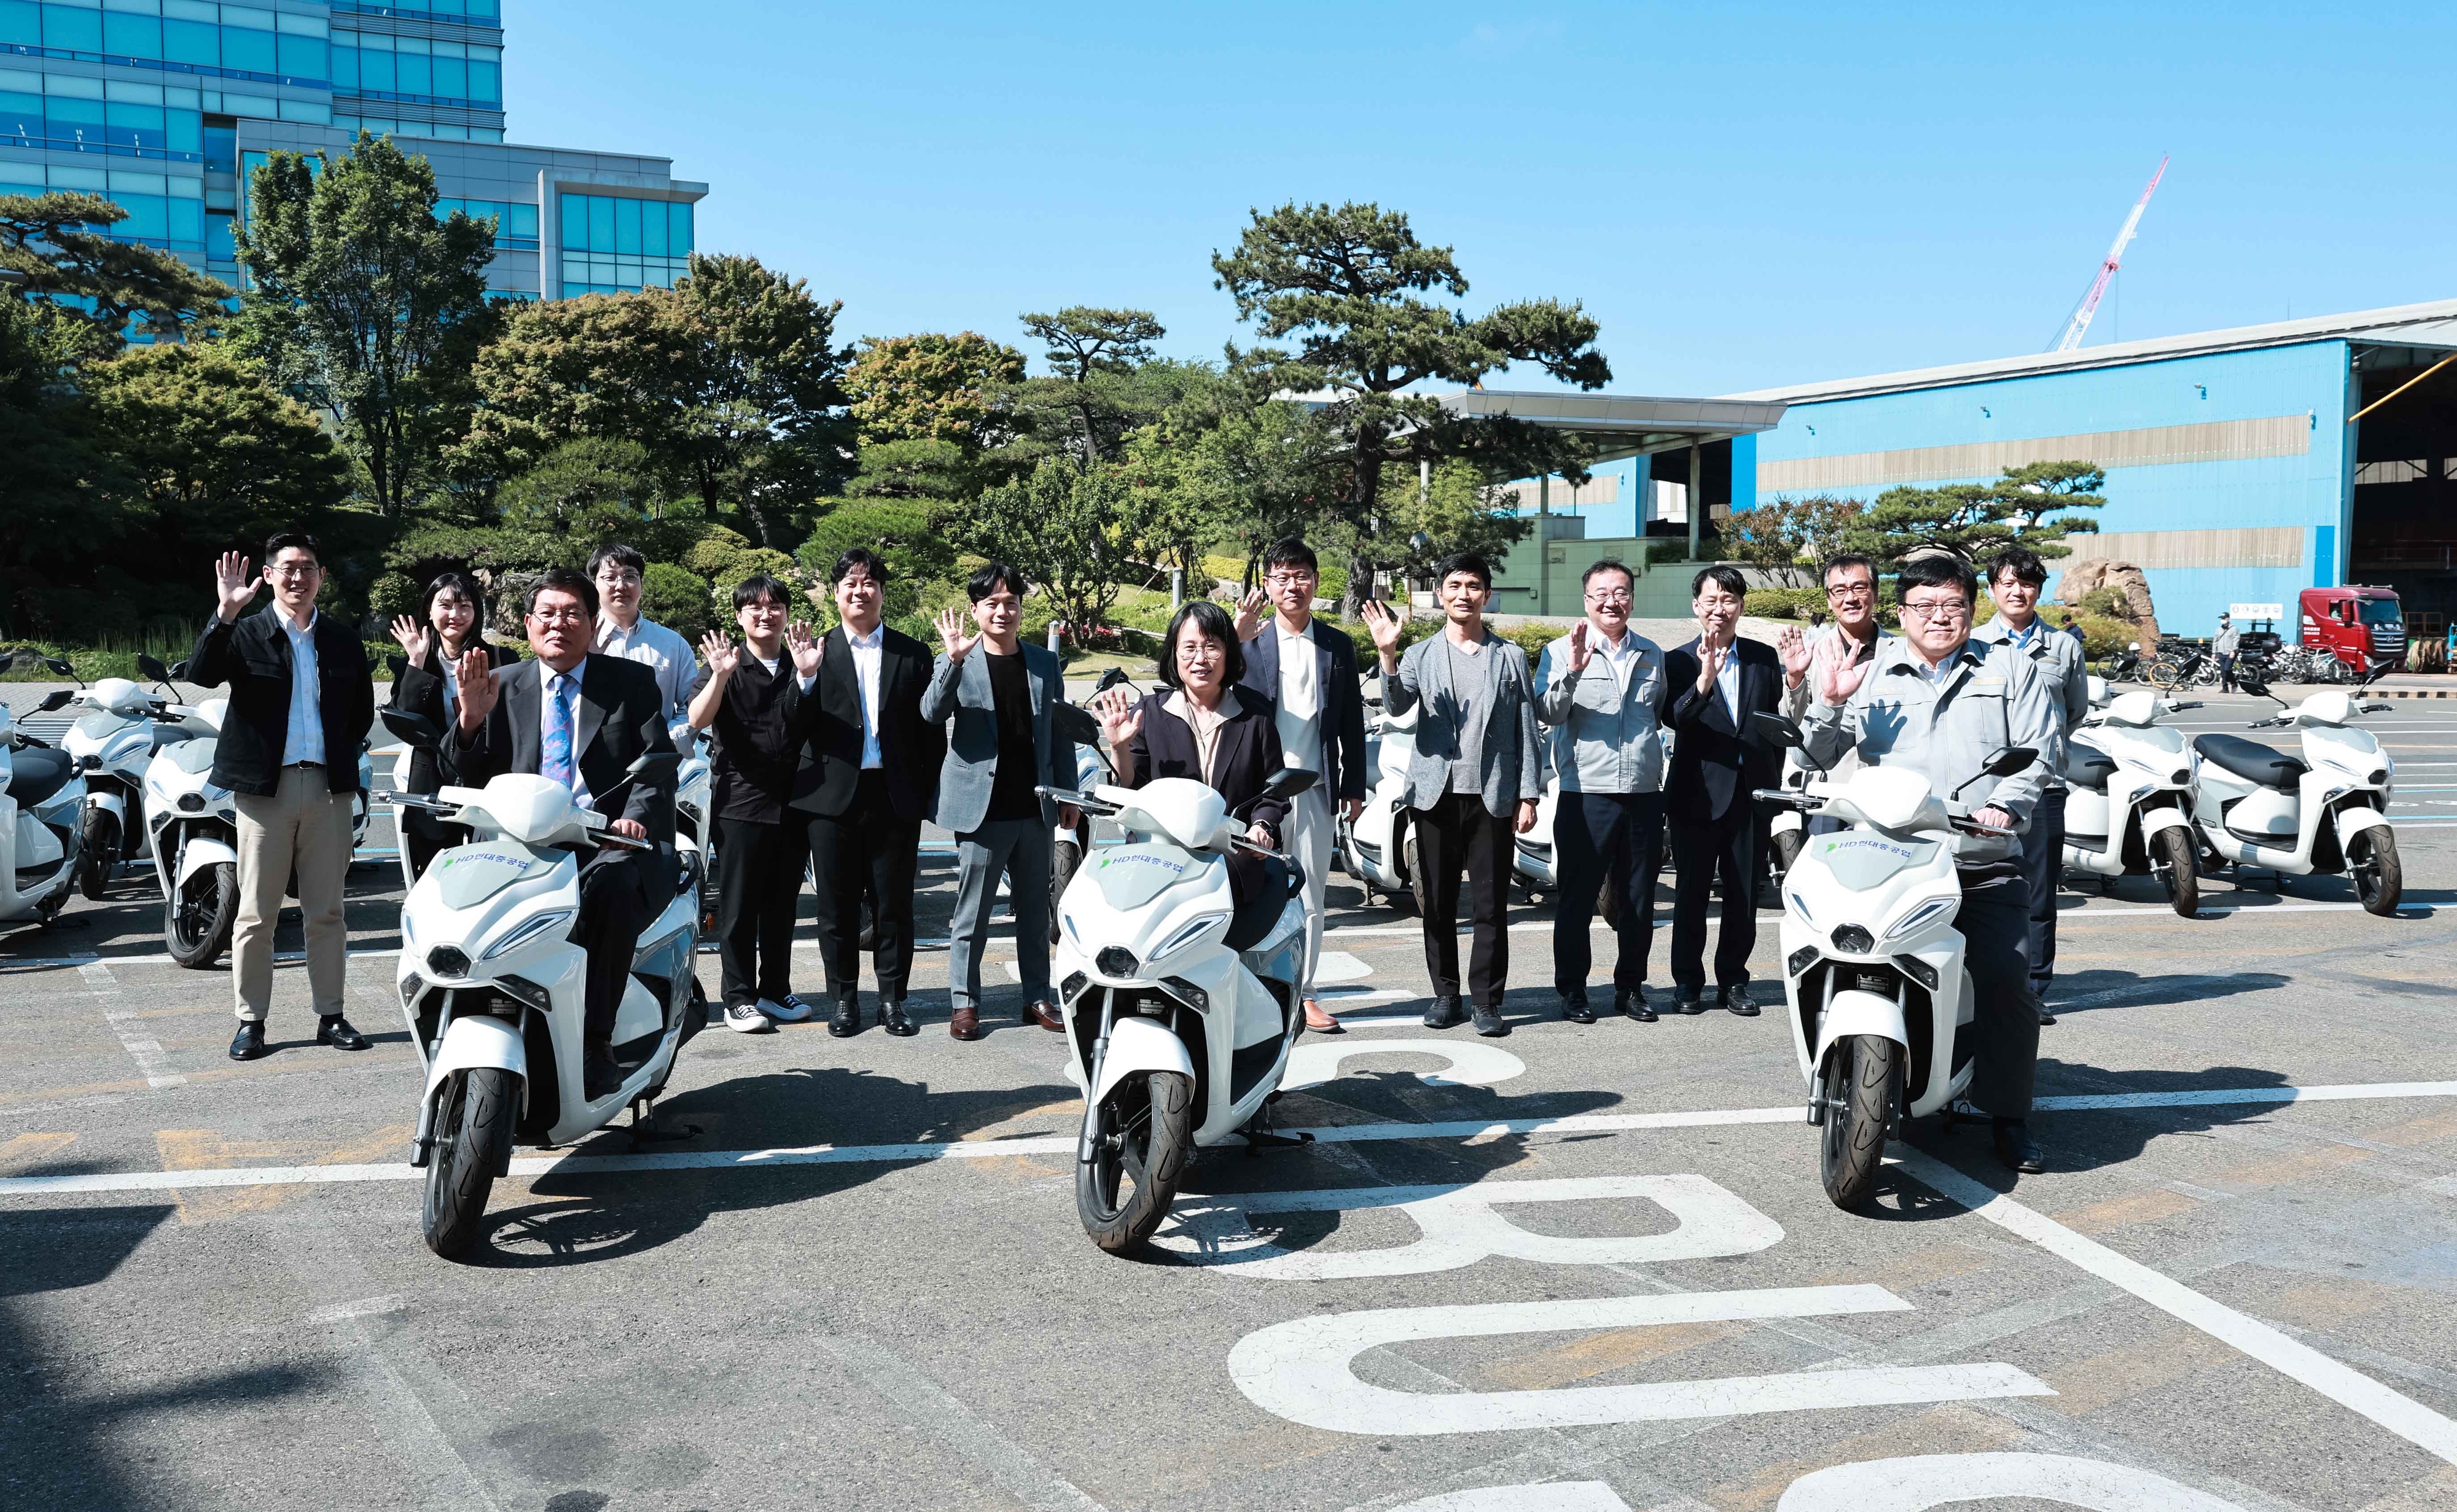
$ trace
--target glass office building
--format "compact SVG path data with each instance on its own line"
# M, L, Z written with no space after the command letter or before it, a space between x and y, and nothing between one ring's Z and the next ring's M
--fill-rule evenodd
M488 279L499 296L547 299L670 285L686 268L705 184L672 178L671 159L519 145L506 141L501 0L419 0L404 6L360 0L279 0L250 6L204 0L0 0L0 194L78 190L108 197L130 212L114 235L166 248L229 282L237 282L231 228L241 215L246 172L272 151L343 153L361 129L388 135L433 162L444 197L437 210L496 217L496 250Z

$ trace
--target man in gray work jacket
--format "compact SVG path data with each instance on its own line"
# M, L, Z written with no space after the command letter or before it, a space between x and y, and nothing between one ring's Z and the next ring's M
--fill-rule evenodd
M1937 551L1903 561L1898 578L1905 635L1880 641L1875 660L1862 664L1820 663L1819 690L1804 727L1807 751L1827 766L1850 749L1866 766L1899 766L1923 774L1940 798L1968 783L1962 802L1979 805L1971 816L1982 824L2014 828L2035 810L2045 771L2038 763L2001 780L1978 776L1992 755L2011 746L2048 753L2057 738L2053 693L2029 659L2004 647L1970 640L1977 578L1959 557ZM1954 845L1964 897L1956 917L1975 991L1975 1063L1969 1095L1992 1115L1994 1153L2011 1169L2030 1174L2044 1170L2044 1155L2027 1131L2040 1027L2026 977L2027 893L2011 841L1957 834Z
M1601 889L1609 887L1615 909L1614 1010L1641 1022L1657 1021L1644 994L1662 832L1663 740L1656 710L1663 677L1663 651L1627 626L1635 578L1621 562L1606 560L1591 564L1582 579L1587 618L1543 650L1533 677L1538 719L1544 725L1559 787L1552 840L1557 884L1554 941L1555 981L1565 1020L1594 1022L1586 992L1593 953L1588 924Z
M1472 886L1474 938L1469 975L1476 1033L1491 1037L1509 1033L1500 1012L1509 959L1504 910L1514 861L1513 828L1522 833L1534 824L1541 779L1532 688L1524 652L1485 629L1481 616L1491 594L1491 569L1481 557L1463 553L1438 564L1436 593L1448 623L1441 632L1397 654L1404 622L1389 606L1370 601L1363 611L1382 666L1387 712L1395 716L1421 705L1407 782L1408 821L1426 881L1426 905L1420 920L1435 1001L1422 1020L1428 1028L1449 1028L1461 1022L1456 921L1459 873L1464 865Z
M1991 559L1989 588L1999 611L1995 618L1973 632L1973 641L2005 644L2031 660L2047 690L2058 720L2054 748L2042 754L2043 791L2022 841L2021 857L2030 912L2027 957L2033 995L2039 1001L2042 1024L2054 1022L2045 1005L2054 971L2057 886L2061 876L2067 789L2063 777L2067 743L2089 712L2088 680L2080 640L2052 630L2036 612L2046 575L2043 562L2029 548L2013 544Z

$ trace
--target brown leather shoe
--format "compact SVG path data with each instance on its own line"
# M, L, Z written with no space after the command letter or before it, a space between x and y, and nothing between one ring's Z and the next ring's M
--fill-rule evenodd
M1044 1001L1027 1004L1022 1013L1022 1021L1028 1024L1036 1023L1044 1030L1056 1032L1063 1032L1065 1023L1050 1004Z
M981 1034L977 1008L965 1005L953 1008L949 1024L949 1032L952 1037L963 1041L978 1040Z
M1306 1028L1309 1032L1327 1034L1337 1034L1345 1032L1344 1027L1337 1020L1323 1010L1316 999L1309 997L1302 1001Z

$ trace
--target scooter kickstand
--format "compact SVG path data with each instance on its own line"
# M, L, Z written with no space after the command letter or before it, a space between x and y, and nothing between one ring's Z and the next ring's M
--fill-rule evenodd
M688 1141L703 1132L698 1125L685 1125L678 1131L664 1130L656 1125L652 1097L643 1096L633 1099L630 1110L632 1120L629 1130L634 1149L650 1144Z
M1246 1153L1249 1158L1257 1157L1265 1149L1291 1149L1302 1148L1316 1141L1312 1133L1301 1131L1293 1134L1281 1134L1270 1132L1268 1127L1270 1104L1276 1102L1280 1094L1276 1092L1270 1096L1251 1121L1238 1132L1247 1142Z

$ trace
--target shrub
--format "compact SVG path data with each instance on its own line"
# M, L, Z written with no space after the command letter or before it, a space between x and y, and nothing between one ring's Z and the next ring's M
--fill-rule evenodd
M647 566L641 593L641 614L673 630L694 646L717 623L706 582L683 567L672 562L653 562Z

